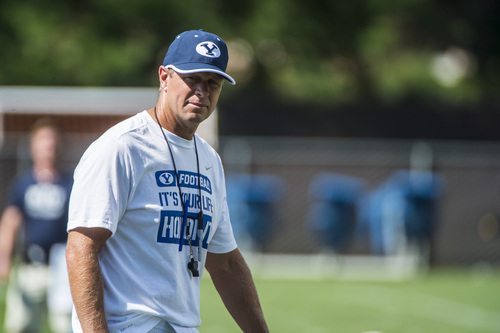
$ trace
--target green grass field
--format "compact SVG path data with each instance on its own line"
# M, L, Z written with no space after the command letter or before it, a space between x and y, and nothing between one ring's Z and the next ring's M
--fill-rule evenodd
M375 332L392 333L487 333L500 332L500 272L474 273L461 270L446 271L440 270L404 281L393 282L362 282L331 280L306 281L302 280L256 280L261 300L271 331L275 333L324 333L328 332L349 333ZM202 298L202 316L203 322L200 333L226 333L239 331L226 312L209 279L204 279Z
M500 271L479 273L463 270L434 270L427 274L402 281L373 282L365 281L350 281L331 279L312 280L268 279L256 277L256 282L267 319L272 333L321 333L325 332L352 333L372 332L393 333L488 333L500 332ZM200 333L228 333L239 332L223 305L209 279L205 277L202 282L202 315L203 323L200 329ZM3 318L5 289L3 285L0 291L2 299L0 305L0 322Z

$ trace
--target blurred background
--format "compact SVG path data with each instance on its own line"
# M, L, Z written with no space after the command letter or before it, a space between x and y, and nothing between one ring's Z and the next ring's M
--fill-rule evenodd
M253 270L267 317L274 332L331 332L333 325L338 332L466 333L498 331L500 314L498 274L500 263L500 19L500 1L490 0L306 0L178 0L119 1L115 0L0 0L0 189L0 202L5 203L7 188L14 175L30 167L27 132L38 119L49 116L61 126L64 134L63 167L70 173L89 144L113 124L156 104L158 84L157 70L171 41L182 31L201 28L220 35L230 47L228 71L238 82L236 86L225 85L215 114L199 130L221 155L226 170L228 198L236 237ZM203 297L203 332L234 332L238 330L209 286ZM0 296L5 297L5 286L0 285ZM451 268L453 273L439 273Z
M66 136L65 167L72 169L89 143L115 122L156 104L157 70L171 41L181 31L202 28L223 37L230 49L229 73L237 80L237 86L224 86L217 111L202 133L217 149L225 165L230 206L235 232L242 249L258 255L260 265L274 267L273 258L283 265L295 266L301 259L307 267L317 267L318 261L341 257L344 266L359 265L373 268L400 265L404 272L436 267L498 267L500 260L500 42L500 2L492 0L361 0L357 1L239 0L142 1L90 0L69 1L56 0L4 0L0 2L0 101L2 140L0 155L0 186L5 189L9 181L29 161L24 136L39 117L50 115L60 123Z

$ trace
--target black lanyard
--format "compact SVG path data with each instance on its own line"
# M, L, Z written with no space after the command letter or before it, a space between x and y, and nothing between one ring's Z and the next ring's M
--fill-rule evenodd
M182 221L180 238L179 243L179 251L182 251L184 235L184 230L187 236L190 252L190 260L188 263L188 268L194 277L199 277L198 262L201 262L202 248L203 243L202 239L203 235L203 227L204 221L202 205L201 180L196 136L193 137L194 143L197 167L199 198L199 203L200 211L198 215L198 225L197 229L198 243L198 261L195 261L192 245L192 236L189 231L189 227L187 221L187 212L188 204L184 202L178 173L176 166L175 161L171 147L157 116L156 106L154 110L156 120L160 128L162 134L167 144L173 165L178 189L182 208L182 214L181 219Z

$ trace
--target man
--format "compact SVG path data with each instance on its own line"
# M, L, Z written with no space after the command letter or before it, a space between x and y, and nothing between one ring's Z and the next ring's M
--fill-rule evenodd
M172 43L159 70L160 92L156 107L140 113L113 127L88 148L75 171L74 186L70 201L69 232L66 256L73 299L75 307L73 329L77 332L196 332L201 323L199 312L199 290L201 277L206 267L224 303L243 332L268 332L251 274L234 241L225 195L225 181L220 158L212 147L195 134L198 125L210 116L218 100L224 79L235 85L235 81L225 73L228 59L227 47L221 37L199 30L180 33Z
M64 258L64 249L67 237L66 229L68 201L71 190L72 180L57 169L57 159L60 148L60 133L58 127L49 119L44 118L35 123L31 132L30 143L30 152L33 163L31 170L16 177L10 187L6 207L2 215L0 226L0 280L9 281L7 296L6 319L6 331L10 333L19 332L40 332L44 321L43 315L46 311L48 306L49 324L53 332L70 332L71 302ZM16 254L16 249L20 249L20 257L17 264L12 264ZM62 271L62 275L53 275L59 271ZM55 266L63 269L54 270ZM22 237L18 238L19 233Z

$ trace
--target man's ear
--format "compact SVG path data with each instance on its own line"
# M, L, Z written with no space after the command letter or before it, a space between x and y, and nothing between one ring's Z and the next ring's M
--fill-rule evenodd
M167 68L164 66L160 66L159 69L158 74L159 72L160 90L162 91L166 91L167 87L167 80L169 76L169 72Z

